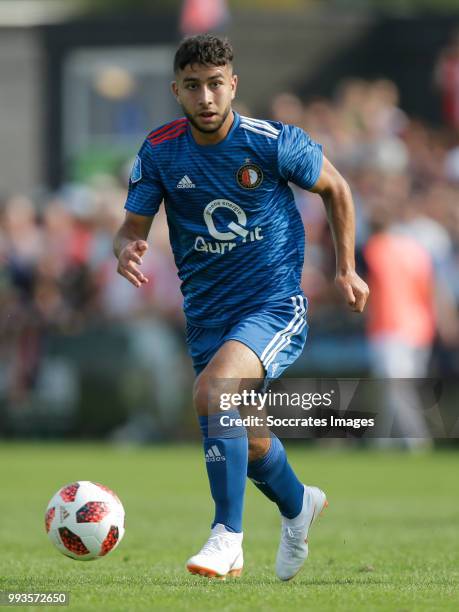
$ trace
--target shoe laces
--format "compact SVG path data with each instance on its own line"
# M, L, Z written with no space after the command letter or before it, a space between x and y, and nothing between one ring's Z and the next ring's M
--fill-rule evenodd
M284 533L285 534L287 535L289 539L293 539L295 540L302 536L303 530L301 529L296 529L289 526L283 525Z
M281 540L284 548L292 552L303 548L305 543L305 538L304 529L300 528L295 528L284 524L282 527L282 538Z
M232 539L228 538L221 534L217 534L210 537L201 550L201 553L210 554L221 552L225 549L229 549L233 544Z

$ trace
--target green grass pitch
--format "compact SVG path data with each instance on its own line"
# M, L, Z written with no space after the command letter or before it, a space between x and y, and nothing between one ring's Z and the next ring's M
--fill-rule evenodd
M282 583L275 578L273 567L279 535L279 520L275 507L249 483L246 500L245 523L245 570L240 580L212 581L186 574L184 563L207 539L212 511L200 446L170 446L124 449L88 444L3 444L0 448L0 591L70 591L70 610L75 611L208 610L213 612L255 610L371 611L376 610L401 612L459 610L459 485L457 452L442 452L413 455L394 452L349 451L295 446L289 449L289 458L303 481L319 485L327 492L330 505L311 531L309 560L293 582ZM44 532L43 515L48 499L61 485L82 478L104 483L119 493L127 513L125 538L117 550L102 560L87 563L69 560L53 549ZM21 607L30 610L56 610L61 608Z

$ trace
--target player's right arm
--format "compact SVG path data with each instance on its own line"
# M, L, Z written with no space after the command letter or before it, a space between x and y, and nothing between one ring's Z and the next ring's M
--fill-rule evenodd
M136 287L148 282L148 278L139 270L138 266L142 264L142 257L149 247L146 241L152 223L153 217L139 215L127 210L125 219L115 237L113 245L115 255L118 260L118 264L117 271L128 280Z
M147 239L153 219L165 195L164 188L158 170L152 147L147 138L142 146L134 162L129 183L128 197L125 205L126 213L125 219L115 237L113 245L115 255L119 261L117 271L137 288L149 281L137 267L142 264L142 257L148 248Z

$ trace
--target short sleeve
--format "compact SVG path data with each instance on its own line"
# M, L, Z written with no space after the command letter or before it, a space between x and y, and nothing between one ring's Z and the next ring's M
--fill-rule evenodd
M295 184L304 189L309 189L314 186L318 179L322 168L323 157L322 146L311 139L309 135L300 128L289 125L284 125L278 139L278 169L282 178Z
M164 197L164 190L153 154L153 150L149 142L145 141L135 159L130 176L127 200L125 204L125 209L136 214L148 216L155 216Z

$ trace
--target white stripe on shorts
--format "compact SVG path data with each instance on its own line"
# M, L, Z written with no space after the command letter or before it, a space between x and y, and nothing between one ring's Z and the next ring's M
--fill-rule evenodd
M302 295L291 297L295 310L295 314L286 327L275 334L275 335L265 348L260 358L266 369L277 354L282 346L286 345L290 342L289 337L298 331L299 327L303 322L303 328L306 321L303 317L306 311L304 304L304 299Z
M273 361L276 357L278 353L285 349L291 342L293 336L300 333L307 323L306 318L301 318L298 322L295 327L290 333L285 336L283 341L277 348L270 358L266 362L265 368L269 367Z

